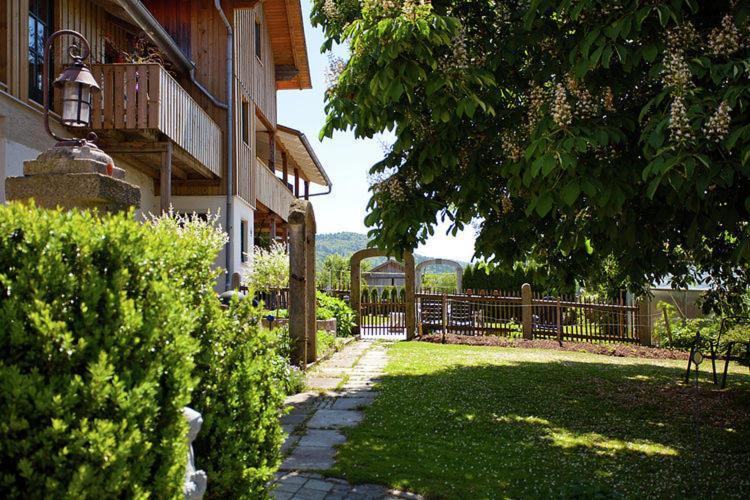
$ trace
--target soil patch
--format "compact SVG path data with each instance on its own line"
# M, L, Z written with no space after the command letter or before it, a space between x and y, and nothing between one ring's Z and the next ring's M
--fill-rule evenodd
M642 358L687 360L689 352L629 344L621 344L611 343L607 344L574 342L564 341L561 346L556 340L530 340L493 336L473 336L450 334L445 334L445 344L456 344L482 346L551 349L565 351L583 352L620 357L637 357ZM431 334L422 337L417 340L433 343L442 343L442 334Z

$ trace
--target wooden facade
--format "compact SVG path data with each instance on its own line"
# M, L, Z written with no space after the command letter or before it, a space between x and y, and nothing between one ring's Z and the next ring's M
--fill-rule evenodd
M226 74L227 30L213 3L205 0L141 0L153 18L135 16L122 2L113 0L47 0L54 15L50 32L65 29L78 30L88 41L92 48L89 63L102 91L94 99L91 128L100 136L99 145L116 159L148 175L153 181L153 196L161 195L161 207L169 206L170 197L226 196L230 154L233 166L231 193L242 199L251 210L257 210L274 235L283 234L290 203L295 197L307 197L310 182L321 183L322 176L310 170L321 169L314 154L300 146L289 150L289 137L278 137L276 90L311 88L300 0L222 0L222 7L233 29L232 131L233 144L227 148L227 110L214 102L228 103ZM41 105L29 97L29 0L0 0L0 97L7 94L39 114L41 127ZM72 38L63 37L54 45L52 74L57 75L69 60L67 50ZM151 43L157 57L146 57L136 49L142 39ZM178 47L168 52L181 60L172 61L156 47ZM53 110L59 110L59 96L53 95ZM164 31L147 23L157 21Z

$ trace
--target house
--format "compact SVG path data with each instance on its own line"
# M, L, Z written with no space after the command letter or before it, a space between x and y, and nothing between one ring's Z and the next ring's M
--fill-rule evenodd
M405 269L403 264L390 258L370 270L362 273L364 281L369 288L373 288L382 289L386 287L405 287Z
M216 262L231 274L240 270L257 239L286 240L288 209L294 199L329 193L332 184L306 137L296 129L277 123L277 91L311 88L300 0L0 0L0 163L0 201L5 201L4 178L22 175L23 163L55 144L42 128L42 83L57 76L68 61L67 50L73 38L64 36L54 45L52 70L46 76L42 70L44 40L55 31L68 28L80 32L91 45L91 58L87 61L102 90L93 99L91 130L99 136L97 144L126 172L126 180L141 187L141 213L158 213L171 207L177 212L221 213L220 219L231 240ZM54 95L51 104L55 113L61 110L60 95ZM72 132L53 122L55 133L70 136Z

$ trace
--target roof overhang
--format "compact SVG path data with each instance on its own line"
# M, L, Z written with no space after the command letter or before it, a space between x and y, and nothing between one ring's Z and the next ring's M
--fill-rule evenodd
M312 88L308 61L303 18L300 0L264 0L263 4L264 14L268 27L274 59L277 89L307 89Z
M311 182L326 187L331 187L332 183L306 137L301 131L281 125L277 125L277 136L284 148L301 170L305 177Z

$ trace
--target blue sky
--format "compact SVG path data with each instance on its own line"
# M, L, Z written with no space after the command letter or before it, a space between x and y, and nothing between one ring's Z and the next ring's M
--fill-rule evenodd
M336 133L332 139L318 140L318 135L325 118L324 107L325 73L328 62L327 55L319 53L323 38L322 30L311 26L309 19L311 4L310 0L302 0L308 53L313 89L301 91L286 90L278 92L278 122L303 131L310 141L333 183L333 191L331 195L313 198L319 233L346 231L366 233L367 229L363 223L369 198L367 175L370 166L382 158L383 152L380 140L355 140L352 133ZM447 226L436 229L435 236L416 251L424 255L469 261L473 252L473 231L469 229L454 237L445 235Z

